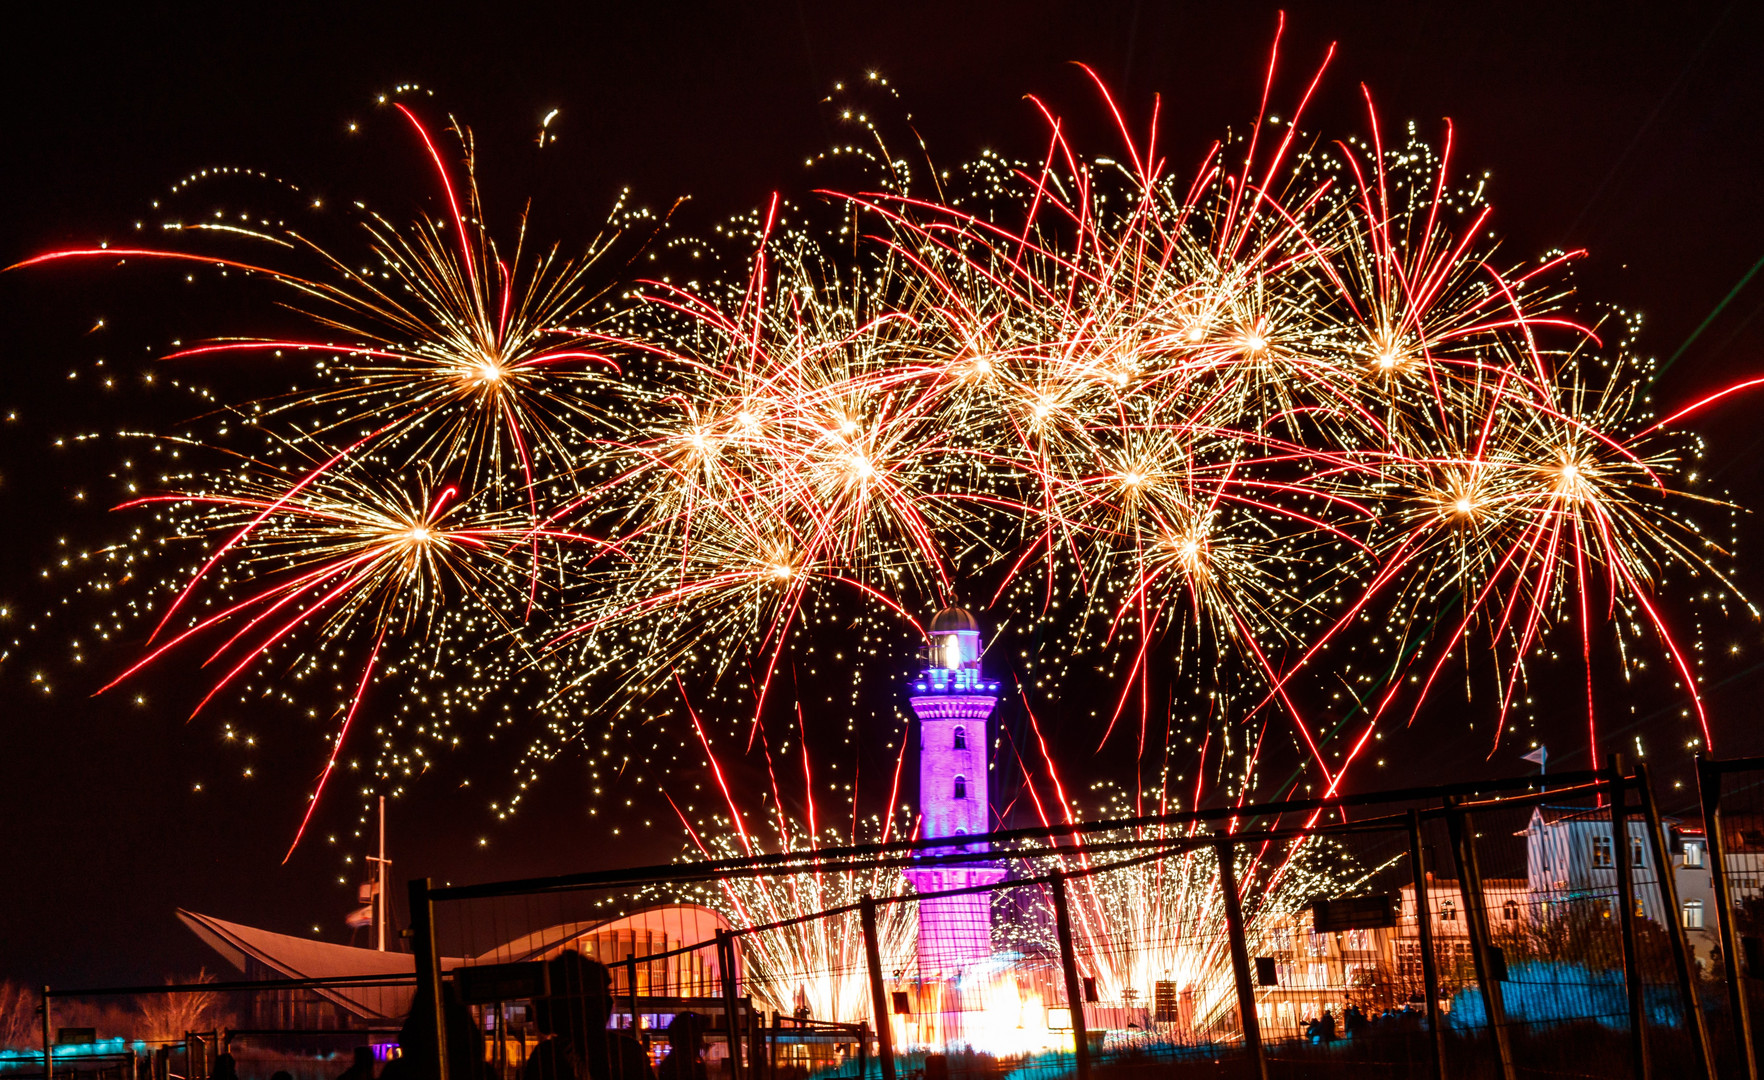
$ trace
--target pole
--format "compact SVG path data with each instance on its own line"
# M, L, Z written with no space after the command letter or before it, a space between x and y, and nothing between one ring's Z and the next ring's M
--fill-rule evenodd
M753 1009L750 998L750 1005L746 1015L748 1050L748 1059L753 1080L767 1080L767 1066L763 1010Z
M1711 1080L1716 1080L1713 1056L1706 1023L1699 1001L1680 909L1675 876L1647 764L1637 763L1638 784L1655 864L1661 900L1665 910L1665 920L1680 992L1682 1015L1696 1037L1694 1046L1698 1059L1698 1071Z
M445 1017L439 961L433 922L433 905L430 898L431 878L412 878L408 885L411 920L413 924L413 944L416 950L415 969L417 985L412 1007L429 1010L434 1025L435 1075L440 1080L449 1080Z
M508 1072L508 1056L506 1002L498 1001L495 1005L496 1010L494 1023L495 1053L496 1068L493 1075L498 1080L505 1080Z
M1517 1080L1500 981L1494 975L1484 895L1476 849L1474 826L1454 796L1446 801L1447 815L1476 976L1483 993L1490 1033L1494 1040L1503 1080Z
M1717 914L1719 938L1737 1055L1743 1066L1743 1080L1758 1080L1759 1074L1752 1038L1748 999L1742 977L1732 898L1728 876L1721 810L1721 774L1700 751L1696 763L1698 784L1705 828L1712 889Z
M41 1030L44 1080L52 1080L53 1070L52 1018L50 1000L50 988L46 983L42 988L40 1012L42 1017Z
M1214 846L1218 860L1220 887L1223 899L1241 1023L1245 1041L1258 1080L1268 1080L1268 1062L1260 1031L1253 988L1238 884L1235 873L1233 844L1228 840L1221 840Z
M1412 807L1408 812L1410 848L1410 863L1415 883L1414 891L1417 917L1418 936L1431 1047L1435 1080L1446 1080L1447 1072L1444 1038L1439 1007L1440 994L1436 955L1434 949L1432 915L1424 853L1420 811Z
M633 956L626 961L631 1018L630 1024L633 1037L641 1040L639 1018L637 971L635 956L633 950Z
M1644 987L1641 977L1635 907L1633 873L1630 855L1631 848L1626 817L1627 792L1625 788L1621 754L1611 754L1608 765L1611 787L1611 817L1613 857L1620 921L1629 1016L1629 1035L1633 1075L1639 1080L1648 1080L1652 1072L1644 1027L1645 1015Z
M727 1034L730 1080L741 1080L742 1070L742 1035L738 1021L736 972L734 963L735 949L732 935L729 930L718 928L717 935L720 973Z
M1056 923L1056 931L1061 957L1074 1041L1074 1058L1077 1080L1090 1080L1089 1042L1084 1013L1084 999L1077 967L1064 875L1056 870L1050 877L1050 888Z
M882 1080L897 1080L892 1043L891 1017L883 978L879 946L875 900L867 894L860 899L860 911L872 999L872 1006L876 1020L877 1051Z
M386 942L388 899L386 895L387 871L385 828L386 824L385 809L385 797L382 793L378 798L379 823L378 836L378 856L376 860L375 887L375 906L377 950L382 952L386 951Z

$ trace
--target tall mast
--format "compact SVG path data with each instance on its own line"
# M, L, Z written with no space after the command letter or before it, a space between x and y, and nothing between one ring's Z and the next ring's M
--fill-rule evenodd
M388 862L386 856L386 834L385 797L382 793L378 798L379 825L378 832L378 856L376 860L375 887L375 915L377 946L378 951L386 952L387 904L387 894L386 890Z

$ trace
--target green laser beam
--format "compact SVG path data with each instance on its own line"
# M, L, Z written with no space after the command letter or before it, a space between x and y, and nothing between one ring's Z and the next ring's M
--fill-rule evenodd
M1668 370L1721 314L1760 270L1764 268L1764 257L1761 257L1739 280L1670 357L1654 373L1650 381L1650 387Z

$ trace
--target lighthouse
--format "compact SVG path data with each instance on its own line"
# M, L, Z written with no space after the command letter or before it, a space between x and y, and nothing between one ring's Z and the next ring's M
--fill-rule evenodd
M980 662L983 642L975 616L956 606L939 611L930 624L922 669L912 684L910 704L919 722L919 798L922 839L949 839L952 843L924 849L920 857L934 863L905 870L919 895L996 883L1005 877L1005 869L989 859L990 845L960 839L990 832L988 721L998 699L999 683L983 679ZM918 957L920 976L949 976L991 955L991 895L984 893L921 899L918 906L919 930ZM963 853L977 856L973 861L948 860Z

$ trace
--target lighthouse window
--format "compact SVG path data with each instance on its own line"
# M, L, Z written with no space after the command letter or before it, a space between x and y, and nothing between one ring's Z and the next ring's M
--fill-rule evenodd
M965 777L959 775L954 778L953 798L958 799L965 799L967 796L967 791Z
M966 749L966 743L965 728L961 727L955 727L953 735L953 749Z

